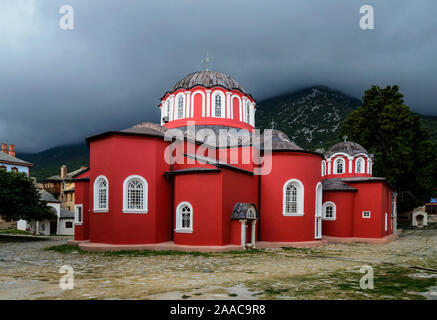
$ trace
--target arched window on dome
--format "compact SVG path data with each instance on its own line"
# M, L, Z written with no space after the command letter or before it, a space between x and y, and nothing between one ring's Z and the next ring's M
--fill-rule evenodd
M101 176L97 177L94 183L94 212L108 212L108 181L106 177L104 176Z
M222 117L221 110L222 112L222 98L218 93L215 97L214 114L215 117Z
M345 173L345 162L343 158L339 158L335 160L334 165L334 174L340 174Z
M148 207L148 185L146 180L140 176L134 175L126 178L123 184L123 213L147 213Z
M283 216L300 216L304 214L303 208L304 200L303 202L304 196L304 191L303 184L299 180L295 179L291 179L284 184L283 191Z
M183 96L179 96L177 102L177 107L178 105L177 112L177 118L180 119L184 117L184 100Z
M181 233L189 233L193 232L193 209L190 203L186 202L182 202L177 206L176 213L176 227L175 231Z
M362 158L358 158L356 161L356 164L355 173L364 173L364 160Z
M248 102L246 108L246 122L250 124L250 102Z

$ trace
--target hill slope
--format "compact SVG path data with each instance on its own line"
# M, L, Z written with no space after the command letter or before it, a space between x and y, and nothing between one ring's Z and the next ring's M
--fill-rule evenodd
M288 135L290 139L303 148L309 150L314 150L318 148L325 148L337 142L337 136L340 125L346 116L362 103L359 99L350 97L340 92L321 86L316 86L295 92L261 101L257 104L256 121L257 128L274 128L282 131Z
M59 146L37 153L32 154L28 153L17 153L17 157L34 164L34 166L30 168L30 176L37 178L38 181L42 181L43 179L60 173L60 168L62 165L66 165L69 172L79 168L82 166L89 166L89 150L87 145L84 143L80 144Z

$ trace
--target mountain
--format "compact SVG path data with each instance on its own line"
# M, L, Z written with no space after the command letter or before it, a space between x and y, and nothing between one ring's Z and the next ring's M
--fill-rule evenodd
M314 150L318 148L326 148L338 142L337 136L340 125L346 116L357 107L361 105L360 100L323 86L315 86L258 102L256 114L256 126L259 128L273 128L282 131L288 135L291 140L301 147L307 150Z
M83 144L79 144L59 146L37 153L17 153L16 156L20 159L27 161L34 164L34 166L30 168L30 176L37 178L39 182L50 176L60 174L60 168L62 165L66 165L69 172L70 172L83 166L89 166L89 150L87 145L84 142Z
M286 133L293 142L307 150L325 149L339 141L337 137L340 126L346 116L361 104L360 100L349 96L341 92L322 86L315 86L257 102L256 123L257 127L263 129L273 127ZM89 166L89 149L85 143L71 145L59 146L34 154L17 153L17 157L34 164L30 171L31 176L36 177L39 181L50 176L60 173L60 167L65 164L69 172L79 168L83 165ZM437 116L426 116L417 114L421 119L424 126L428 129L433 141L437 146Z

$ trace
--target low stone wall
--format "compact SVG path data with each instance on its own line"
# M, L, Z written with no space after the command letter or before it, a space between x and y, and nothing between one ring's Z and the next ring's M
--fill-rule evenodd
M10 221L8 222L4 220L4 219L0 217L0 229L15 229L17 224L15 221Z

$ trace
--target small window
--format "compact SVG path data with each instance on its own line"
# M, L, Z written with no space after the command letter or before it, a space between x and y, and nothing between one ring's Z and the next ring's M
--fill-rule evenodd
M345 165L344 164L344 160L340 158L335 160L335 166L334 164L335 172L336 174L340 174L344 173L344 169Z
M73 228L73 223L70 221L66 222L65 223L65 228L69 229L72 228Z
M363 211L362 213L362 217L365 218L370 218L371 216L371 212L369 211Z
M358 158L356 161L356 173L364 173L364 160L362 158Z
M96 178L94 185L94 211L97 212L107 212L108 210L108 181L105 176L100 176Z
M82 224L83 218L83 208L82 204L78 204L80 205L75 205L75 223L78 224Z
M182 202L177 206L176 219L176 227L175 231L177 232L184 233L191 233L193 230L193 209L191 205L187 202Z
M215 113L215 117L220 117L222 116L221 114L222 102L222 98L218 93L215 97L215 109L214 107Z
M183 118L184 114L184 98L181 96L179 96L178 101L178 119L179 119Z
M328 201L323 204L323 219L326 220L336 220L336 206L334 202Z

